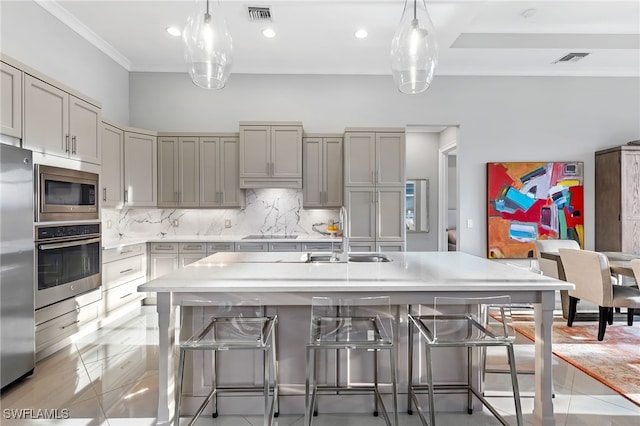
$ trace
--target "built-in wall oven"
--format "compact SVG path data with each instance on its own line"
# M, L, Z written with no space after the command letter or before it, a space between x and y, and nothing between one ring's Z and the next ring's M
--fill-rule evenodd
M35 309L42 308L72 297L100 287L101 283L101 240L100 223L82 223L72 224L66 223L54 225L40 225L35 227L36 277Z
M36 205L35 218L36 222L55 221L99 220L99 214L97 193L98 189L98 174L90 172L36 164L35 168L36 172Z

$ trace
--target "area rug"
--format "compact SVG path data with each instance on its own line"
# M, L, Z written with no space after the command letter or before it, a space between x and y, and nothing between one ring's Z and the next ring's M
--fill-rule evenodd
M598 324L591 322L574 322L572 327L566 327L566 320L557 319L553 326L553 338L552 353L617 392L640 407L640 323L636 322L633 326L627 326L626 321L607 326L603 342L597 340ZM535 336L533 323L529 321L519 321L514 318L514 324L516 331L533 341Z

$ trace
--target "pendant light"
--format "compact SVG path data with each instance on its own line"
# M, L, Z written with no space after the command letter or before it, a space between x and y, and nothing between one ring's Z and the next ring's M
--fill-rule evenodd
M190 76L194 84L200 87L208 89L220 89L224 87L229 76L232 63L232 38L228 31L227 26L218 2L215 6L210 6L209 0L196 0L196 7L191 15L187 18L187 23L183 31L184 54Z
M402 93L413 94L425 91L431 84L438 58L438 51L434 27L427 11L425 0L405 0L405 7L400 22L392 40L391 53L391 65L393 78L398 88Z

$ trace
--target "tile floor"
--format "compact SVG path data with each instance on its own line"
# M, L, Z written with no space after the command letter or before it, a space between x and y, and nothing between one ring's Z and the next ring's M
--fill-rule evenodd
M126 314L95 332L79 338L71 345L38 363L34 375L5 391L0 398L0 425L79 425L88 426L123 425L143 426L155 424L157 378L157 345L158 331L154 307L143 307ZM564 362L554 357L554 411L557 425L640 425L640 408L603 385ZM367 426L384 424L383 419L361 414L330 415L322 414L313 420L315 426ZM490 374L487 380L487 392L496 396L489 398L509 420L513 420L512 400L500 395L501 389L508 389L508 375ZM490 425L499 424L489 412L476 410L472 416L462 413L439 413L437 419L440 425ZM216 419L203 415L197 425L242 426L262 425L262 416L221 416ZM523 394L522 403L526 424L531 424L532 398L525 397L532 392L532 376L522 374L519 381ZM15 420L16 415L38 417L38 409L56 410L58 420ZM302 426L303 416L282 414L275 424L282 426ZM517 358L524 360L532 357L533 347L524 340L517 347ZM400 425L412 426L420 424L418 415L410 416L401 411ZM187 424L187 419L182 419L181 424Z

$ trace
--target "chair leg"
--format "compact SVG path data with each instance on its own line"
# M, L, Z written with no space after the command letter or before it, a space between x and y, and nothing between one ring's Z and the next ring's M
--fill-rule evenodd
M184 350L180 350L176 388L175 403L175 425L177 426L179 425L180 413L181 399L183 378L184 372L185 352Z
M572 326L575 319L577 309L577 305L578 299L571 296L569 296L569 309L567 321L567 326L570 327Z
M598 338L597 336L598 341L602 341L603 340L610 311L611 308L599 306L599 319Z
M269 399L270 377L270 362L268 354L268 349L263 350L263 371L264 375L263 379L264 405L264 413L263 417L264 421L264 426L269 426L271 417Z
M413 363L413 324L410 316L407 322L408 330L408 359L407 363L408 377L407 384L408 382L407 403L407 414L411 415L413 414L412 407L412 389Z
M305 426L310 426L312 419L312 412L313 408L311 402L311 383L312 370L313 368L311 364L314 362L312 354L313 348L307 346L306 355L306 369L305 392Z
M271 358L272 356L272 361L274 376L273 382L274 384L273 399L274 397L274 417L279 417L279 382L277 350L277 337L276 333L277 323L277 318L276 323L273 330L272 339L272 346L271 344L272 351Z
M634 315L634 309L632 308L628 308L627 311L627 324L628 326L632 326L633 325Z
M397 361L396 350L395 346L390 349L391 376L392 382L392 402L394 414L394 426L399 426L398 410L397 397Z
M434 391L433 375L432 364L432 359L430 346L426 345L425 348L425 353L427 361L426 369L428 392L429 415L430 419L429 425L435 425L435 414Z
M213 400L213 407L212 418L218 418L217 391L217 353L214 349L212 352L212 376Z
M376 392L379 392L378 373L378 350L374 348L373 358L374 356L374 385ZM378 399L375 392L373 396L374 400L374 409L373 416L377 417L379 415L378 406Z
M473 393L471 390L472 386L473 368L473 347L469 346L467 349L467 410L468 414L473 414Z
M608 324L611 325L613 324L614 314L614 308L608 308L608 312L607 319Z
M516 364L515 359L515 353L513 345L508 345L507 348L508 357L510 368L515 408L517 424L519 426L523 424L523 418L520 398Z

